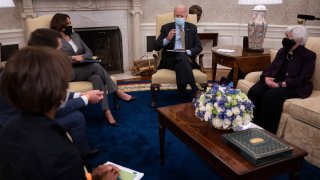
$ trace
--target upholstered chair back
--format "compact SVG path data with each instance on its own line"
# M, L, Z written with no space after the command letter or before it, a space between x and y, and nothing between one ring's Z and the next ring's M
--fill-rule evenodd
M50 28L50 24L51 20L54 15L52 14L49 14L45 15L39 16L35 18L26 19L26 26L27 34L27 38L29 38L30 33L37 29L44 28Z
M320 37L309 37L305 46L307 48L315 52L317 56L315 67L315 69L312 81L313 81L314 88L312 89L316 90L320 90Z

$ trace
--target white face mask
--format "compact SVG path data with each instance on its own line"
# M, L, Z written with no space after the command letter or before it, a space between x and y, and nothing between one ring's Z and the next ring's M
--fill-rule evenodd
M179 27L180 25L180 27L184 25L185 21L185 18L175 18L175 22Z
M67 101L69 97L70 92L68 91L67 90L66 96L64 100L61 100L61 104L59 105L58 109L64 108L66 105Z

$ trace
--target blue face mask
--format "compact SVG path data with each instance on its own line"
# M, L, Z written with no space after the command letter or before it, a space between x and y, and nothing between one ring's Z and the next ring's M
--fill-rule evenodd
M175 22L179 27L180 25L180 27L184 25L185 21L185 18L175 18Z

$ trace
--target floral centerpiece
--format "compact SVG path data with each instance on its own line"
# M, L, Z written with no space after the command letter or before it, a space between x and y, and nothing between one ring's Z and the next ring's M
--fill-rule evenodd
M235 130L240 130L244 127L250 124L253 117L253 110L254 106L252 102L248 98L240 89L234 89L230 87L226 86L221 86L217 84L214 84L210 87L204 92L199 96L193 100L195 108L195 115L203 121L207 121L216 128L221 129L228 129L232 128Z

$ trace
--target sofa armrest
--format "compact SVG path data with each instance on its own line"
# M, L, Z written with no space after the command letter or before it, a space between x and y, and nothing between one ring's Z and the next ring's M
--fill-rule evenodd
M247 74L244 79L245 80L246 80L254 84L258 82L260 80L260 76L262 72L263 71L255 71L257 72L252 72Z
M244 79L240 79L237 84L237 88L241 90L243 92L247 94L249 90L254 84L260 80L260 76L262 72L263 71L259 71L255 72L252 72L246 75Z

